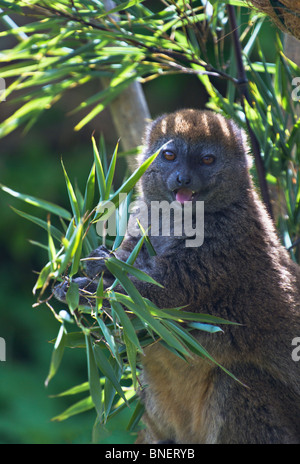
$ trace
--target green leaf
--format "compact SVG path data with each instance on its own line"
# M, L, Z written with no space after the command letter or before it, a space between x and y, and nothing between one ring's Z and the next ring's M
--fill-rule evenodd
M77 394L84 392L89 391L89 384L88 382L84 382L83 384L77 385L58 394L52 395L49 396L52 398L61 397L74 395Z
M100 194L100 198L103 199L105 198L106 190L106 184L104 172L102 162L94 137L92 137L93 150L96 169L97 178L99 189Z
M77 274L79 268L81 256L82 254L82 246L83 242L82 237L83 232L83 228L84 227L80 228L78 235L78 244L74 246L76 246L76 250L74 256L72 260L72 264L69 276L71 277Z
M67 419L77 414L85 412L94 408L94 404L92 399L90 395L89 397L86 398L77 402L68 408L62 413L56 416L51 419L53 421L59 421L59 422Z
M115 240L114 241L112 249L114 250L118 248L121 244L123 240L126 233L128 220L129 215L128 210L131 200L132 196L132 191L127 194L129 195L125 194L125 199L123 202L121 199L118 210L116 213L116 227L117 227ZM124 194L119 194L122 195Z
M81 332L74 332L66 334L65 339L65 346L71 348L86 348L85 338L83 333Z
M66 300L70 310L70 311L72 315L77 308L78 308L79 302L79 291L78 284L72 281L71 281L68 289L66 295Z
M94 202L95 186L95 163L93 163L92 169L91 169L86 186L84 198L84 204L83 209L84 213L92 211Z
M200 356L201 357L205 357L215 364L219 367L231 377L235 380L242 384L242 382L225 368L215 360L203 346L192 336L185 329L174 322L165 320L164 323L168 328L173 329L177 333L179 337L183 339L192 352Z
M97 363L98 367L104 376L109 379L112 384L120 396L125 402L126 400L122 388L118 380L115 375L114 371L109 361L103 352L103 351L99 345L95 344L94 344L93 348L95 357L96 365Z
M119 193L128 193L130 192L147 169L159 154L160 150L159 150L143 162L141 166L134 171L134 172L125 182L113 195L110 199L99 203L98 208L101 208L103 212L107 204L107 208L111 208L111 203L113 203L116 209L120 205L120 200ZM94 219L94 223L95 222L100 219L103 213L97 213Z
M239 325L238 323L234 322L215 316L207 314L199 313L195 313L184 311L180 308L171 309L167 308L161 309L157 308L153 303L152 306L148 304L147 309L151 313L157 314L161 318L174 319L180 322L188 321L211 324L228 324Z
M45 384L47 387L50 381L55 375L61 363L65 347L65 337L66 331L64 326L63 323L60 327L56 341L54 347L52 354L49 372L47 377Z
M76 222L76 224L78 224L80 220L80 210L79 208L77 199L72 185L70 181L66 171L62 159L61 162L63 169L64 174L67 187L68 194L71 206Z
M39 274L38 278L32 291L35 296L37 290L41 288L47 283L49 275L51 274L52 270L52 264L53 263L49 262L43 268Z
M121 5L119 5L113 8L108 10L108 11L97 16L98 19L103 18L118 12L122 10L123 11L135 5L141 4L142 0L128 0L126 1L122 1Z
M115 397L116 397L116 391L113 385L109 379L105 377L104 392L104 423L106 423L108 417L111 411ZM119 365L116 363L114 364L117 381L120 382L121 378L122 370ZM111 362L114 362L114 359L112 357Z
M127 426L127 430L132 432L133 431L134 431L137 426L142 418L143 415L145 411L145 407L143 403L140 401L138 401L134 411L129 422Z
M28 130L37 119L44 110L50 106L53 99L53 96L47 96L45 97L39 98L26 103L20 108L11 116L2 123L0 125L0 137L6 136L15 130L19 127L27 122L28 124L27 128Z
M110 270L109 268L111 264L112 264L118 267L123 271L130 274L140 280L160 287L163 288L161 284L156 281L150 276L144 272L129 264L114 257L113 257L106 259L106 267Z
M104 279L103 272L101 276L102 277L100 277L96 292L96 315L99 314L100 310L101 310L103 305L104 291L104 284L103 277Z
M78 254L77 252L79 248L80 250L82 245L82 241L83 225L81 220L78 225L75 229L69 241L65 237L63 240L65 251L65 255L62 257L59 269L57 273L57 276L62 274L65 270L74 256L78 261ZM70 275L74 275L72 273L77 272L73 267Z
M106 179L106 190L104 198L104 200L108 200L109 198L110 192L112 187L112 183L115 171L117 156L118 153L119 141L114 151L110 164L107 174Z
M143 351L140 345L140 343L135 331L135 330L130 319L123 308L122 305L113 299L111 299L110 302L112 309L116 314L123 328L123 335L126 334L127 339L131 342L140 353L143 354Z
M48 223L36 217L18 210L13 207L11 207L12 210L19 215L24 218L38 225L47 231L48 231ZM50 226L50 231L52 236L55 238L60 242L61 241L63 236L62 232L53 226Z
M115 341L115 339L108 327L100 317L97 317L97 321L105 339L112 354L119 364L121 365L120 357L118 351Z
M136 80L136 76L133 76L120 83L114 87L110 87L108 92L106 88L102 93L102 97L106 94L106 98L103 98L102 102L97 105L92 109L90 113L81 120L75 127L75 131L79 131L94 118L101 112L103 111L108 104L112 101L127 87ZM0 128L1 130L1 125Z
M114 269L114 272L111 271L118 279L121 284L128 294L130 296L123 295L116 292L116 299L127 307L142 320L148 324L150 328L158 334L166 343L180 352L185 356L190 357L190 353L186 349L181 342L179 342L177 337L173 335L173 333L166 329L162 323L158 320L152 317L148 312L146 304L141 296L128 277L124 274L118 270Z
M137 257L140 252L146 238L146 236L147 235L143 234L134 248L130 254L126 262L128 264L133 265Z
M0 188L4 191L10 195L27 203L43 209L49 212L62 217L65 219L70 220L71 216L69 212L63 208L54 204L37 198L26 194L22 194L11 189L1 184L0 183Z
M136 372L137 351L137 348L135 344L131 342L131 340L127 335L125 331L124 330L123 336L126 347L126 351L129 365L130 365L131 372L133 384L134 388L136 389L138 384Z
M103 407L102 400L103 392L101 387L97 365L95 360L94 351L92 347L92 343L89 335L85 334L86 345L87 355L88 371L88 375L90 390L91 397L97 413L99 421L101 422L103 413Z
M57 269L57 265L56 260L57 253L55 247L53 239L51 235L51 228L50 219L49 217L47 224L48 222L48 252L49 260L51 264L51 270L54 271Z

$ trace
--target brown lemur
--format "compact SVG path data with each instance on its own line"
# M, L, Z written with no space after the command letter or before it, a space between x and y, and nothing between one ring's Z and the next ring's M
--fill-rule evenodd
M197 337L214 358L238 378L245 386L235 380L217 366L198 357L187 363L158 343L146 348L142 360L143 369L142 382L145 386L141 394L146 411L143 419L148 428L139 436L138 443L174 442L182 444L209 443L255 444L300 443L300 363L292 360L292 340L300 335L300 268L292 261L276 235L273 224L255 190L249 171L250 164L245 134L231 121L213 112L187 109L160 117L150 124L145 135L145 149L139 160L139 164L162 147L161 152L140 180L140 196L149 206L152 201L204 202L204 243L199 247L186 246L186 236L153 236L151 240L157 255L151 257L143 249L136 262L136 266L152 276L163 288L132 278L140 293L162 308L186 306L185 310L210 314L241 324L222 326L223 332L213 334L197 331ZM88 278L77 278L78 286L95 292L97 282L92 279L103 270L103 261L92 260L86 265ZM125 261L138 239L128 235L114 255ZM64 302L67 284L56 288L56 297ZM102 246L92 253L92 257L108 257L108 251Z

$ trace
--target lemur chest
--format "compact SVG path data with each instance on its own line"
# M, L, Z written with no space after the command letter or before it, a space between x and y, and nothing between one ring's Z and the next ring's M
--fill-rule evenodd
M146 421L151 433L155 440L171 439L181 443L205 443L209 434L209 410L213 399L214 381L213 366L200 358L195 359L190 362L185 362L158 344L146 350L146 355L143 361L143 367L144 401L146 409Z

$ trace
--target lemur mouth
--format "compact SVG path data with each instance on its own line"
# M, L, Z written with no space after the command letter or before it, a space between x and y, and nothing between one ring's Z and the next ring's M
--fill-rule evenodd
M176 201L180 202L182 205L185 202L194 200L196 195L197 195L197 192L187 188L180 188L182 189L174 190L174 192Z

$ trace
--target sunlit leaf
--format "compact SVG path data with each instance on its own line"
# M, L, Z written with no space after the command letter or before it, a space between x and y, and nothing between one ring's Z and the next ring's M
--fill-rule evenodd
M105 198L106 188L106 183L105 178L104 171L100 155L94 138L93 136L92 139L93 148L95 164L96 168L97 180L100 193L100 198L103 199Z
M83 205L84 212L91 212L94 206L95 183L95 163L94 163L91 170L87 181L84 198L84 207Z
M54 377L60 365L63 355L65 347L65 335L66 331L64 326L63 323L60 327L59 331L54 347L52 354L49 371L45 384L47 386L52 378Z
M72 185L65 169L63 162L61 161L65 178L67 189L68 194L73 214L77 222L77 225L80 220L80 210L79 208L77 199Z
M51 419L53 421L57 421L59 422L67 419L73 416L90 410L94 408L94 404L92 399L90 395L89 397L86 398L77 402L68 408L62 413L56 416Z
M120 202L120 193L129 193L143 174L158 155L159 151L157 152L144 161L141 166L137 168L134 172L124 183L113 195L109 200L101 202L98 206L98 211L100 207L102 211L105 209L106 205L113 203L115 208L119 206ZM101 217L102 213L98 213L94 219L95 222Z
M63 217L65 219L70 220L71 216L69 212L63 208L52 203L48 202L44 200L41 200L35 197L17 192L1 184L0 183L0 188L4 191L12 196L36 207L41 208L56 215Z

